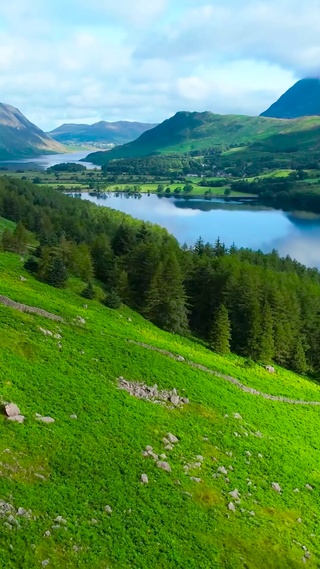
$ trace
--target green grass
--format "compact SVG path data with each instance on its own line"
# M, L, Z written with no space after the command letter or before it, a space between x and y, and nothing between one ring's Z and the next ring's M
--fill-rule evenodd
M7 229L13 230L15 226L15 223L11 221L4 218L0 217L0 236L6 228Z
M84 284L72 278L66 290L56 290L37 281L24 271L19 256L0 253L0 293L20 302L40 307L63 316L65 323L59 324L35 315L23 314L0 305L0 393L3 399L17 403L26 417L24 425L12 424L0 416L0 498L15 506L33 510L31 520L21 519L21 527L8 531L0 517L0 565L9 569L34 569L47 559L53 569L130 569L214 569L265 569L302 567L303 545L312 553L306 565L315 569L320 563L319 527L320 471L319 408L286 405L247 395L225 381L128 342L134 340L165 349L237 378L244 383L267 393L320 401L320 385L279 368L273 376L257 365L250 367L239 356L222 357L209 351L199 343L162 332L126 307L113 312L95 301L85 301L78 294ZM175 388L190 399L190 404L181 409L172 410L136 399L117 389L116 378L120 376L163 388ZM166 452L173 471L169 474L157 469L152 460L143 458L141 452L149 443L157 453L164 452L162 439L168 431L180 438L173 451ZM203 467L193 474L202 478L202 484L196 484L184 473L183 466L200 454L204 457ZM228 512L229 492L236 488L242 493L236 513ZM62 335L62 351L57 341L40 333L40 326ZM213 476L221 465L234 468L228 472L229 483ZM35 421L35 412L56 418L54 425L45 425ZM50 529L60 514L67 520L66 529ZM272 482L278 482L283 490L281 496L271 489ZM149 485L141 486L140 475L145 472L149 476ZM86 318L86 325L78 326L73 320L78 316ZM113 508L111 516L103 512L106 503ZM242 414L242 421L232 418L235 412ZM304 489L310 483L315 490ZM74 412L78 420L69 419ZM28 279L20 282L20 274ZM52 536L43 536L49 529Z

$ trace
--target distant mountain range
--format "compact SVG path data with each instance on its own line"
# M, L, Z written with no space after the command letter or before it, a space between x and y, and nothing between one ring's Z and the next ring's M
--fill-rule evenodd
M42 154L59 153L63 153L67 151L65 147L56 141L52 139L40 129L32 123L16 108L10 105L0 103L0 160L7 160L32 157Z
M179 112L151 130L144 133L136 140L108 151L89 154L86 160L101 165L113 159L139 157L155 154L185 152L210 148L227 148L241 146L258 145L263 149L270 151L287 151L292 148L320 146L320 117L303 118L287 121L262 117L254 117L234 115L219 115L208 112Z
M146 131L156 126L156 124L152 124L135 122L124 121L112 122L101 121L91 125L83 124L65 124L48 133L50 137L61 143L65 144L102 146L123 144L134 140Z
M286 119L292 119L307 116L320 116L320 79L316 78L310 78L308 79L303 79L294 84L291 88L282 95L279 100L274 103L271 107L261 114L261 116L268 117Z

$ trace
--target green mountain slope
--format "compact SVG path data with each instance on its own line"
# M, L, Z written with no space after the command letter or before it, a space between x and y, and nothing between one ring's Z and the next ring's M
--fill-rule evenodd
M41 567L89 569L212 568L248 569L301 568L304 560L311 569L320 564L319 526L320 476L319 407L287 404L246 393L225 379L137 344L141 343L164 350L238 379L244 384L269 394L320 402L320 386L279 368L273 376L258 366L249 367L239 356L220 357L194 342L161 331L127 308L111 311L95 301L87 301L87 309L78 293L84 285L73 278L67 290L57 290L40 283L23 270L20 256L0 253L0 294L27 305L42 308L63 318L64 322L56 322L34 314L22 313L0 303L0 393L3 400L16 403L26 418L24 424L12 423L0 416L0 564L8 569ZM118 389L118 376L162 389L175 389L190 401L181 408L171 408L136 398ZM153 459L141 453L150 444L158 455L165 453L172 472L160 470ZM168 432L180 439L169 451L163 441ZM36 413L53 417L56 423L44 424L36 419ZM40 328L61 335L60 339L44 334ZM149 484L140 483L141 474L148 474ZM280 484L281 493L272 488L273 483ZM235 512L227 507L232 501Z
M67 152L64 146L52 139L40 129L28 120L19 110L12 106L0 103L0 160L10 160L14 158L34 157L40 154L59 153Z
M292 119L307 116L320 116L320 78L310 78L308 79L303 79L297 82L287 91L273 104L266 111L261 114L261 116L287 119Z
M142 123L136 122L123 121L111 122L101 121L91 125L83 124L65 124L47 134L57 141L64 144L100 144L123 144L136 139L144 132L156 126L155 124Z
M213 147L222 148L241 145L246 146L255 142L268 143L268 140L275 136L291 138L295 141L297 137L305 136L320 141L320 118L307 118L288 121L258 117L231 115L218 115L207 112L202 113L192 112L179 112L173 117L165 121L156 127L142 134L137 140L106 152L99 152L91 154L85 159L101 165L113 159L136 157L159 153L185 152L205 149ZM293 144L289 139L288 144Z

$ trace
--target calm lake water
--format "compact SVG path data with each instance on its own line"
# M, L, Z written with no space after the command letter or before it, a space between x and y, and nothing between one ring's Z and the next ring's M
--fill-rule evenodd
M198 237L202 237L204 241L214 243L218 236L229 247L233 242L239 247L247 247L268 252L275 248L283 256L289 255L308 266L320 268L320 216L303 212L286 212L269 208L237 202L226 202L222 200L208 200L200 198L191 198L187 199L171 197L160 197L154 194L137 197L123 195L107 194L107 198L99 198L83 193L81 199L87 199L99 205L113 208L129 214L137 218L159 224L169 230L181 243L194 244Z
M101 168L89 162L79 162L91 152L88 150L82 150L84 151L61 154L41 155L35 158L27 158L14 161L0 161L0 166L6 167L10 170L22 169L29 170L45 170L49 167L63 163L79 163L85 166L89 169Z

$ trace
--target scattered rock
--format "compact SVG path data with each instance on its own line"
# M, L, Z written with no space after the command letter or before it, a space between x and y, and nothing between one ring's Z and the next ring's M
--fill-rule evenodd
M132 322L132 319L130 317L126 320L129 322Z
M77 419L78 418L76 414L73 414L69 416L71 417L69 418L73 419Z
M273 481L272 485L272 489L277 492L280 493L281 493L281 488L279 484L278 483L274 483Z
M270 373L275 373L275 368L273 366L269 365L268 364L265 368L265 370L269 372Z
M251 511L250 510L249 515L254 516L255 516L255 512L254 511Z
M229 512L230 511L234 512L236 511L236 507L235 506L231 501L228 505Z
M94 518L92 518L91 521L92 524L94 525L98 524L98 520L97 520Z
M84 303L83 308L87 309L89 307L87 306L89 305L85 304Z
M171 467L168 462L162 461L158 461L157 463L157 467L167 472L171 472Z
M220 466L218 469L218 473L220 473L224 475L227 475L228 473L227 469L224 466Z
M54 337L55 339L60 340L62 339L62 336L59 334L55 334Z
M237 489L233 490L235 491L229 492L229 494L233 499L238 500L240 499L239 491Z
M41 417L37 417L37 420L41 421L41 422L49 424L54 423L55 423L55 421L52 417L46 416L39 416Z
M36 477L42 480L45 480L45 476L41 475L42 474L35 473L35 477Z
M166 445L165 447L165 450L169 451L173 450L174 447L173 446L169 444L170 445Z
M44 567L49 565L49 560L47 559L43 561L42 560L41 565Z
M169 433L167 434L167 438L169 442L169 443L174 444L179 442L179 440L176 436L171 433Z
M203 462L204 461L204 457L201 455L197 455L196 458L198 461Z
M57 516L55 520L54 520L56 523L65 524L67 523L67 519L66 521L62 516Z
M146 474L142 474L141 477L141 483L146 484L148 484L149 480L148 481L148 476Z
M306 483L305 488L312 491L313 489L313 487L311 485L307 484Z
M238 420L242 420L242 416L238 413L233 413L233 417Z
M9 417L14 417L20 415L20 410L17 405L13 403L10 403L5 405L5 412L8 418Z
M140 382L132 382L128 381L122 377L118 377L118 382L119 388L140 399L151 401L154 403L159 403L163 405L172 405L175 407L184 405L184 398L178 395L175 389L171 390L172 391L166 390L159 391L157 385L152 386L148 386L144 383Z
M75 320L78 323L84 325L86 324L86 320L80 316L77 316Z
M28 280L26 278L20 275L20 280L21 282L25 282Z
M301 491L297 488L293 490L294 493L298 493Z
M153 447L149 445L146 446L146 451L149 452L149 451L153 451Z
M179 362L184 362L185 360L185 358L183 356L179 355L176 357L176 360Z
M17 515L20 516L25 516L27 515L27 511L24 509L25 508L19 507L17 511Z
M158 461L159 458L157 454L152 451L148 451L148 455L154 459L154 461Z
M112 509L110 505L106 505L104 509L106 513L107 513L111 514L113 510Z
M167 458L168 457L164 454L161 454L160 457L162 460L166 460Z
M298 523L302 523L302 519L300 518L298 518L297 521Z
M20 415L15 415L17 416L12 416L7 418L7 420L20 423L21 425L24 422L25 418L24 416Z
M260 453L258 453L258 458L262 459L263 457L264 456Z
M51 534L50 530L48 530L44 533L44 537L50 537L51 535Z
M251 457L252 456L250 451L246 451L245 455L246 453L246 456Z
M52 337L53 335L53 333L49 330L47 330L41 327L39 327L40 332L42 332L45 336L49 336Z
M196 483L200 483L202 482L201 478L195 477L190 477L190 481L191 480Z

